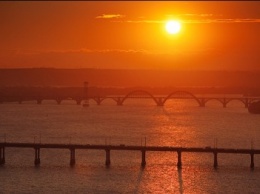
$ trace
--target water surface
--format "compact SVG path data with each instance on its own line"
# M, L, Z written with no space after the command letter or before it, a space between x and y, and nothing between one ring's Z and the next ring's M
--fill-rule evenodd
M208 103L205 108L199 107L195 101L189 100L171 100L163 107L157 107L152 100L127 100L123 106L117 106L112 100L104 101L102 105L98 106L91 101L88 109L67 100L58 106L54 101L44 101L42 105L38 105L34 102L19 104L0 104L0 129L1 141L16 142L67 143L129 145L143 145L146 138L146 145L197 147L213 146L228 148L251 148L260 149L260 122L259 115L249 114L242 103L236 102L229 103L226 109L218 102L213 101ZM147 166L141 169L141 153L132 151L111 151L111 167L105 167L105 150L76 150L76 165L72 169L69 165L70 154L69 150L55 150L41 149L41 164L38 168L34 166L34 150L28 149L6 148L6 164L0 167L0 193L120 193L260 193L260 156L255 156L255 169L250 171L250 156L237 154L219 154L219 169L213 169L213 155L203 153L199 154L183 153L183 166L181 170L176 169L177 153L164 152L147 152L146 157Z

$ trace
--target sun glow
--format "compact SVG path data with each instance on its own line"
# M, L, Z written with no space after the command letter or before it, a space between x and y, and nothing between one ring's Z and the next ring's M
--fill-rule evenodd
M165 27L166 31L170 34L177 34L181 29L181 23L179 21L173 20L169 20L171 21L167 21L165 25Z

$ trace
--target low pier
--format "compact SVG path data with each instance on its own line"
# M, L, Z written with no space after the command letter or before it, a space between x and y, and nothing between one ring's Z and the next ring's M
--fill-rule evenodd
M2 146L0 148L0 165L5 164L5 148L6 147Z
M36 166L40 164L40 147L36 147L34 148L35 150L35 159L34 163Z
M68 149L70 152L70 165L73 166L76 164L76 149L97 150L105 150L105 165L110 166L111 162L110 152L113 150L130 151L141 151L141 166L145 168L146 162L146 152L177 152L177 167L180 168L182 167L182 153L186 152L193 153L208 153L213 154L213 164L214 168L218 168L218 154L248 154L250 157L250 168L253 169L254 167L254 154L260 154L260 149L231 149L227 148L195 147L185 147L163 146L128 146L123 144L117 145L107 145L73 144L55 144L33 143L10 143L6 142L4 143L0 143L0 165L4 165L6 161L5 156L6 148L30 148L34 149L35 153L35 158L34 163L36 166L40 165L40 149Z

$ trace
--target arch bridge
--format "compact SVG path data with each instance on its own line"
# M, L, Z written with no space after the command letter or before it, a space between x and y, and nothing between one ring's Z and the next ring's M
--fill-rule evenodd
M200 100L195 96L192 93L184 91L176 91L171 93L165 97L166 96L156 96L147 91L143 90L135 90L130 92L124 96L114 96L100 97L94 96L96 97L91 97L88 99L93 99L99 106L101 103L101 102L107 99L112 99L118 104L116 105L122 106L124 102L128 100L129 99L152 99L158 107L159 106L164 106L167 100L172 99L193 99L197 101L199 105L201 104Z
M250 105L249 104L255 101L259 101L260 97L215 97L211 96L207 97L203 96L203 97L195 95L193 93L186 91L176 91L172 92L167 95L155 95L148 91L144 90L133 90L125 95L109 96L86 96L80 93L71 93L69 92L65 94L36 95L13 95L11 94L7 95L0 93L0 104L6 102L16 102L21 103L25 101L36 101L39 105L45 100L56 100L57 104L61 104L65 100L72 100L76 101L76 104L81 105L82 101L86 101L93 100L97 105L101 105L102 102L106 100L113 100L118 106L122 106L127 100L132 99L149 99L153 101L157 106L164 106L169 100L180 99L188 99L193 100L201 107L205 107L207 103L212 101L216 101L220 103L223 107L227 107L230 102L235 101L241 102L246 108Z
M188 99L195 100L195 102L197 102L200 107L205 107L208 102L213 101L218 101L224 108L227 107L227 104L233 101L238 101L240 102L247 108L249 104L255 101L260 100L260 97L202 97L196 96L192 93L187 91L176 91L172 92L166 96L158 96L144 90L133 90L125 95L119 96L95 96L91 97L91 96L88 98L93 100L98 104L96 105L101 105L101 104L104 100L111 99L116 102L117 106L121 106L129 99L152 99L157 106L164 106L168 100L175 99Z

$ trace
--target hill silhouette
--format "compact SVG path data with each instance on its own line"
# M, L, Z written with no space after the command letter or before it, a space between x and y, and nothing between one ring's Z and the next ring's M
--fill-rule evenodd
M178 90L184 90L196 93L233 93L251 95L260 95L260 72L238 71L186 71L156 70L102 69L66 69L44 68L22 68L20 69L0 69L0 92L5 93L20 93L29 92L50 90L47 88L62 88L66 87L73 91L77 90L81 91L85 81L89 82L89 92L93 94L124 94L135 89L144 89L158 94L167 93Z
M13 86L65 86L82 87L84 81L88 81L91 86L108 87L182 87L186 86L191 87L258 87L260 82L260 71L255 72L243 71L184 71L162 70L146 70L112 69L66 69L44 68L24 68L20 69L0 69L0 87Z

